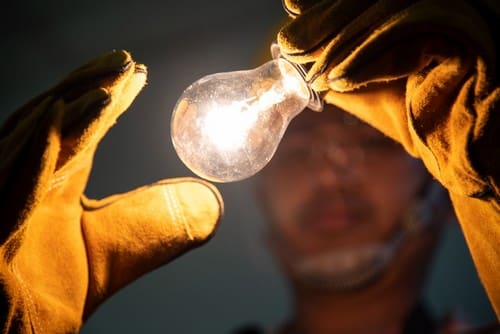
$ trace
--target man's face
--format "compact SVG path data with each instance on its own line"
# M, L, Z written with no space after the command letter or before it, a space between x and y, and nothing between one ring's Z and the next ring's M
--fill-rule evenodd
M341 250L387 241L400 226L401 218L412 204L426 177L424 167L406 154L402 147L376 130L331 106L327 106L322 113L305 111L293 120L279 147L275 156L261 174L261 197L275 232L296 255L312 255L326 251Z

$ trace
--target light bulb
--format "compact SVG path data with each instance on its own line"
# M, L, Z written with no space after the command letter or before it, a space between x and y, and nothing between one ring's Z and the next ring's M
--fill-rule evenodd
M219 73L205 76L189 86L183 93L177 102L171 119L171 135L174 147L179 157L187 167L200 177L217 182L229 182L241 180L253 175L263 168L272 158L289 123L295 116L308 106L316 110L321 109L322 105L316 93L311 90L305 80L302 70L281 57L276 58L252 70Z

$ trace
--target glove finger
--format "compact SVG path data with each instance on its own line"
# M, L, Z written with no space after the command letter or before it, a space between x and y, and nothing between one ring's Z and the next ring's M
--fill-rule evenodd
M352 54L359 46L365 40L384 23L393 21L396 14L412 5L417 0L390 0L382 1L364 0L356 2L355 7L349 0L339 1L325 1L306 11L281 29L278 35L278 42L282 50L283 56L296 63L304 63L313 62L306 79L314 82L313 89L320 91L329 89L326 74L322 76ZM321 74L321 80L316 80Z
M334 38L338 38L337 35L346 36L346 40L353 38L354 33L359 31L359 29L353 29L351 22L357 22L356 24L367 24L366 20L358 22L358 16L374 4L377 0L363 0L357 1L355 6L349 1L324 0L320 2L304 11L297 17L282 28L278 34L277 40L283 54L292 61L299 63L305 63L313 60L320 49ZM302 9L296 9L295 10L302 11Z
M75 99L87 93L84 87L88 88L90 83L96 86L90 90L94 90L102 86L104 77L109 82L109 75L122 73L131 66L131 62L130 55L123 51L119 53L115 52L104 55L75 71L59 84L48 91L34 98L16 111L4 122L0 128L0 155L2 164L15 159L16 152L22 151L23 145L30 137L40 123L39 121L55 101L65 96L63 99L66 103L70 103ZM66 129L74 123L71 119L73 113L64 117L63 126ZM79 86L79 89L72 89Z
M447 2L422 1L396 13L399 8L391 8L395 13L387 20L381 23L360 42L351 49L349 54L341 60L332 60L336 57L333 49L326 52L319 58L321 62L330 63L335 66L328 74L328 81L331 88L339 91L352 90L375 81L383 82L400 78L421 69L431 62L441 62L443 58L462 53L460 49L452 45L458 40L455 36L461 36L461 43L471 44L472 48L484 54L489 64L494 57L486 51L492 49L487 47L492 44L487 35L483 33L487 28L471 6L461 3L456 3L451 11Z
M95 151L100 141L122 113L125 112L145 84L147 73L145 66L131 62L127 69L123 72L107 77L106 81L101 82L101 86L92 90L83 90L84 94L70 101L64 101L64 116L62 126L62 149L57 168L55 179L60 180L62 184L70 184L73 188L84 189ZM74 175L78 171L78 179L68 177Z
M313 62L307 75L307 80L313 81L312 88L318 91L333 89L339 91L350 91L374 82L383 82L400 78L424 67L433 61L439 62L442 57L458 51L449 45L461 39L468 47L481 53L488 63L493 63L492 42L484 31L488 31L488 27L473 6L462 2L457 2L451 11L449 1L380 0L375 3L365 0L353 6L351 2L341 0L336 2L330 0L330 6L322 8L323 2L307 10L283 28L277 36L284 56L294 62L301 63Z
M112 51L101 55L73 71L57 85L52 90L52 94L58 96L64 97L65 101L71 100L81 95L83 91L103 86L106 86L106 82L116 80L114 79L131 69L134 65L131 55L127 52L123 51Z
M318 2L317 0L282 0L283 6L286 12L292 17L296 17L309 8L319 3Z
M57 168L58 169L65 164L79 151L84 143L83 139L85 135L92 123L98 119L103 110L110 103L111 98L105 89L99 88L86 93L78 99L69 103L64 106L64 114L61 127L62 146L58 161Z
M74 199L78 200L85 186L95 149L106 132L129 106L146 82L146 68L133 62L126 51L108 53L76 71L64 81L48 92L34 99L13 114L0 129L0 188L5 195L10 197L12 201L17 198L20 203L24 203L26 199L45 188L39 182L50 183L50 189L63 184L69 184ZM42 137L48 134L49 128L57 131L57 150L60 154L56 169L51 169L52 175L46 175L42 180L39 176L42 170L46 170L45 151L54 152L53 141ZM58 123L51 127L50 121L55 121L50 114L52 111L61 113ZM20 187L24 183L28 184L26 180L34 180L30 187ZM13 187L20 196L10 196ZM21 214L11 207L11 214L17 216ZM77 178L68 178L79 171ZM32 209L34 203L26 203Z
M100 56L70 73L68 76L55 86L47 91L35 97L22 106L5 121L0 131L0 138L6 136L15 125L30 117L29 115L45 100L49 98L56 100L62 97L67 102L75 99L83 94L87 90L92 90L101 86L107 81L110 76L115 76L127 70L131 65L132 61L129 53L122 51L118 52L114 51Z
M33 135L33 130L42 123L41 120L52 106L53 99L47 98L29 114L22 121L14 122L9 119L4 123L0 129L0 189L2 189L4 184L11 176L13 168L25 148ZM44 132L40 128L39 131Z
M212 236L223 212L223 204L221 196L214 186L201 180L189 178L180 178L161 181L125 194L116 195L100 201L84 200L83 231L88 251L90 270L90 284L85 316L89 316L96 307L114 292L146 273L166 263L190 249L200 245Z
M0 214L1 220L0 233L1 243L8 237L14 228L17 228L22 221L27 221L33 210L43 197L49 187L55 168L60 148L60 126L62 115L62 109L56 104L51 104L51 99L47 99L35 109L31 116L20 123L11 131L9 135L0 139L0 199Z
M61 85L67 81L72 88L66 90L62 97L66 109L62 125L62 136L65 141L77 142L79 146L83 146L93 140L95 144L102 138L107 130L114 124L116 120L130 105L145 84L147 73L145 66L135 63L126 51L108 53L72 73ZM91 87L84 84L90 79ZM79 83L73 85L74 81Z

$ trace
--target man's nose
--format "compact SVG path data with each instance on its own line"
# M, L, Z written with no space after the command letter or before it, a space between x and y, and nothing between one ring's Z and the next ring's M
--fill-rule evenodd
M338 149L328 152L321 152L321 154L316 155L316 158L312 162L313 168L311 168L311 177L316 181L317 185L325 187L337 187L352 186L358 181L359 177L358 168L356 168L356 164L352 162L348 155L342 149Z

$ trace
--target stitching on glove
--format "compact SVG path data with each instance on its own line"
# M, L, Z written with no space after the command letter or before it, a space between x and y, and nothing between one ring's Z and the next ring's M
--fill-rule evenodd
M33 333L41 333L37 330L41 328L40 322L38 316L33 300L32 296L30 292L20 274L18 270L15 262L11 264L12 272L17 279L20 285L22 291L26 297L28 303L27 307L30 320Z
M47 191L50 191L63 185L69 177L75 174L85 168L86 168L86 164L81 162L83 158L91 159L83 154L81 157L73 157L70 162L65 164L62 168L54 173L54 177L51 178L50 184Z
M54 189L55 188L57 188L63 184L66 180L68 176L66 173L65 173L51 180L51 183L47 191L50 191Z
M183 226L186 233L189 239L190 240L194 240L189 225L188 225L184 214L181 213L181 209L177 200L177 195L176 197L171 188L167 186L163 187L162 191L166 200L166 203L169 210L174 216L176 225L180 222Z

